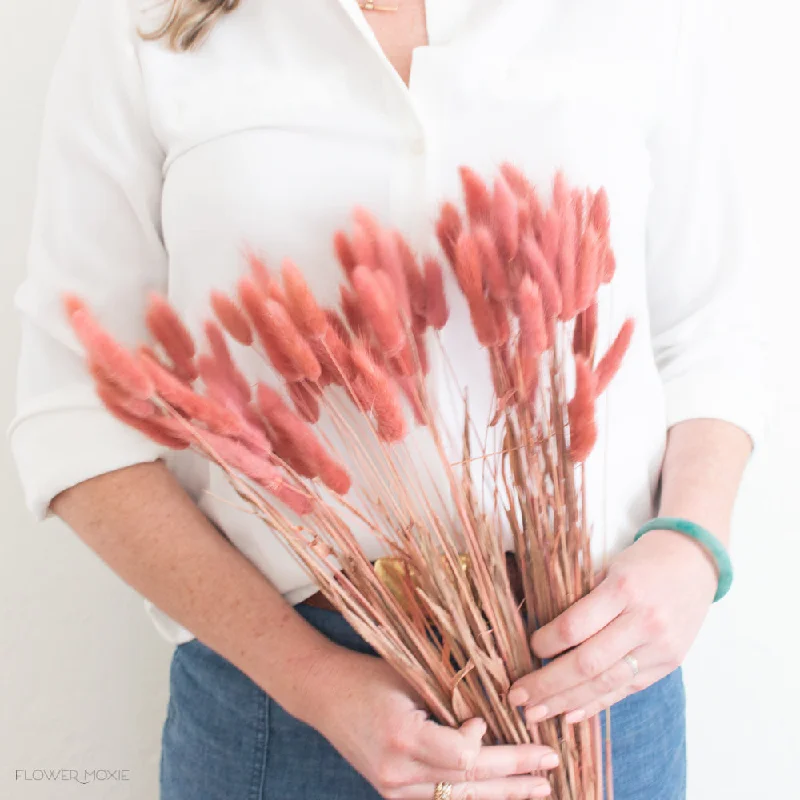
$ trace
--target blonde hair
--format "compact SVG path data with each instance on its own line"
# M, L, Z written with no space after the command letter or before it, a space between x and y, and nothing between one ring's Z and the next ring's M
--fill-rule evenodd
M139 32L143 39L150 40L166 39L173 50L186 51L198 47L220 17L233 11L240 5L240 0L165 0L172 4L162 24L153 31Z

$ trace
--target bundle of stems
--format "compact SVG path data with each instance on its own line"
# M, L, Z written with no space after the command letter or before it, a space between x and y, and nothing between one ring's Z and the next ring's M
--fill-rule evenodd
M596 441L595 403L619 367L634 329L628 320L602 358L597 357L597 296L614 275L606 193L575 189L558 173L547 205L519 169L505 164L491 186L468 168L461 168L465 212L445 202L435 231L490 366L494 388L492 416L482 432L462 393L464 414L454 461L447 421L430 388L428 347L436 347L441 370L451 369L439 333L450 317L442 266L436 256L419 259L403 237L357 208L351 233L337 232L333 247L345 275L339 308L321 308L299 268L287 259L276 276L255 253L247 252L248 269L232 294L212 292L204 353L168 301L152 295L146 319L155 344L130 351L117 343L79 297L65 297L65 309L85 351L100 399L117 418L170 449L191 449L220 467L245 505L276 534L357 632L408 681L438 720L453 727L476 715L488 723L487 741L498 743L542 742L559 750L563 761L552 777L554 796L563 800L603 798L602 744L597 720L570 726L553 719L530 727L506 699L511 683L541 665L530 650L530 635L591 590L595 581L583 466ZM259 353L273 382L251 382L236 364L228 340ZM358 537L375 537L390 558L372 563ZM409 436L412 425L423 431L433 457L420 469L419 435ZM497 454L481 446L488 425L502 444ZM503 543L511 535L515 569Z

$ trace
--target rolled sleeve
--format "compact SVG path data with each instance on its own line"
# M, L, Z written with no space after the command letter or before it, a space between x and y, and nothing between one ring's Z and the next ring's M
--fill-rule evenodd
M668 427L689 419L709 418L725 420L740 427L758 444L765 432L767 394L764 385L764 345L760 320L760 287L756 277L756 262L749 230L748 198L738 182L726 85L723 78L724 60L716 30L719 24L709 3L684 2L674 65L667 81L665 109L650 138L652 189L648 213L648 295L654 356L663 382Z
M17 412L8 433L27 502L37 518L45 517L52 498L65 489L105 472L158 458L165 450L116 421L96 399L80 348L64 317L60 301L65 292L77 293L88 302L104 325L120 340L131 345L148 339L143 324L147 293L166 288L166 258L160 228L163 153L150 127L138 60L136 27L127 0L83 0L57 63L47 100L39 164L37 195L26 277L14 300L21 316L22 342L18 373Z

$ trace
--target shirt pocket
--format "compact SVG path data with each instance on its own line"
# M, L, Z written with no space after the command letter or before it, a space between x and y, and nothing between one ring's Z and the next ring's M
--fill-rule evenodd
M295 130L311 130L335 126L340 116L341 94L331 76L299 72L288 74L281 71L264 69L221 69L217 66L204 74L202 70L196 70L187 78L173 81L171 86L161 87L158 113L159 127L166 152L165 171L178 158L189 150L219 138L254 129Z

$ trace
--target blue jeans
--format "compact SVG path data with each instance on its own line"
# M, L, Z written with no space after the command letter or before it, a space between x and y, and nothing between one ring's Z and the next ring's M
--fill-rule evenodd
M160 780L162 800L380 800L377 792L314 730L292 717L233 665L196 640L176 647L170 673L170 699L163 731ZM612 744L614 771L615 800L685 800L685 700L681 674L678 670L650 688L619 703L612 710ZM338 614L301 605L296 608L312 624L338 644L360 652L373 652Z

